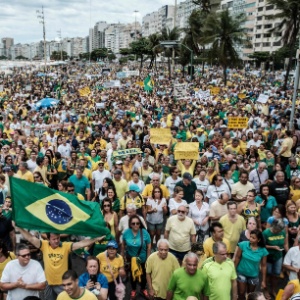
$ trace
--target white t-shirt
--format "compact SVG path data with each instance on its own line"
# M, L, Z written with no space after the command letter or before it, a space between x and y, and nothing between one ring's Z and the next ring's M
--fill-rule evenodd
M291 266L296 268L300 268L300 251L299 246L294 246L289 249L284 258L283 264L286 265ZM298 279L297 273L293 271L289 271L289 280L293 280Z
M166 186L171 196L174 194L174 190L176 183L180 181L181 179L180 177L176 177L178 178L174 180L170 175L165 181L164 185Z
M175 209L176 211L178 207L183 205L184 206L188 205L187 204L186 200L183 199L182 198L180 203L176 202L174 198L171 198L169 201L169 205L168 205L170 212Z
M226 193L231 197L231 194L227 185L223 183L222 184L222 185L218 187L217 187L214 185L210 185L208 188L206 196L209 200L209 205L211 206L212 203L219 199L220 199L221 194Z
M206 193L209 185L210 185L209 180L205 178L202 182L198 176L198 178L194 178L193 180L196 184L197 188L198 189L203 191L204 195L204 197Z
M9 262L5 267L2 275L1 282L4 283L12 283L16 282L21 277L25 284L29 284L40 283L46 282L45 274L41 266L38 262L34 260L30 260L28 264L25 267L21 266L18 259L16 259ZM8 291L8 295L7 300L12 300L23 299L28 296L39 296L39 291L27 290L18 288Z
M159 205L158 202L159 201L149 198L148 197L146 204L147 206L151 206L154 210L155 207L157 210L157 212L149 214L148 213L146 218L149 223L154 224L159 224L163 223L163 206L166 206L167 204L167 203L164 197L162 199Z
M71 145L67 143L65 146L62 144L58 147L57 151L60 153L63 158L68 158L70 157L70 153L72 150L71 146L69 146Z
M189 205L189 211L188 216L192 219L197 221L201 224L204 219L209 215L209 205L205 202L203 202L201 207L200 209L197 207L196 200ZM203 226L199 225L195 225L197 231L198 230L200 229L204 231L208 229L209 225L209 222L208 222Z
M105 170L104 170L101 172L98 170L92 172L92 180L95 180L95 192L98 191L102 187L104 178L109 177L107 178L111 178L111 173L109 171Z
M37 166L36 161L32 161L30 158L29 160L27 160L28 169L30 172L34 172L34 171Z

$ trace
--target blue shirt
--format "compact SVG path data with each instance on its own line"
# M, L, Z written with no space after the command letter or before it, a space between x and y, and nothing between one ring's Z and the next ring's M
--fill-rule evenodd
M126 254L130 256L131 257L136 257L140 248L141 244L140 229L138 232L136 236L134 236L133 232L130 227L124 231L123 236L123 240L125 241L126 245ZM144 229L142 229L143 233L143 245L139 255L139 257L142 263L146 262L147 254L147 245L151 243L151 241L149 233Z
M86 190L88 187L88 189L90 188L90 184L88 179L83 175L82 176L79 180L75 174L74 174L69 178L69 182L73 183L75 188L74 190L76 194L77 193L82 194L84 196L86 194Z
M260 262L263 257L268 255L268 251L264 248L258 247L258 249L254 250L251 248L250 243L249 241L244 241L239 243L238 244L239 249L240 248L242 252L240 261L237 267L237 271L238 273L247 277L251 277L254 278L259 276L260 266Z
M108 281L105 275L101 274L98 274L97 277L97 282L100 283L101 288L107 288L108 290ZM82 287L86 287L87 283L90 278L90 276L87 272L80 275L79 280L79 286ZM93 288L89 290L93 290Z

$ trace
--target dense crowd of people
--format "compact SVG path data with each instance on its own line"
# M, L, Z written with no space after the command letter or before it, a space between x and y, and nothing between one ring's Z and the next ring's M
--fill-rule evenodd
M129 77L118 80L118 73L122 68L114 64L106 66L102 73L99 65L74 63L69 65L53 66L42 72L31 67L15 68L11 74L1 74L0 135L0 275L1 299L8 300L34 299L60 300L71 299L152 299L183 300L208 299L212 300L247 299L300 299L299 271L300 267L300 126L300 104L297 98L293 128L289 128L293 84L289 82L287 91L281 88L280 72L254 72L239 70L228 70L229 83L222 83L222 73L217 67L207 68L203 74L195 73L193 80L176 71L171 79L167 79L162 67L150 74L154 82L153 92L145 92L142 81L148 74L144 69L138 77ZM10 180L12 176L63 192L76 195L79 200L98 202L111 237L92 238L72 235L29 231L19 227L12 219L13 213ZM70 265L70 255L73 251L86 260L86 270L78 275ZM179 160L176 150L179 145L190 142L197 143L196 159L192 158L188 143ZM232 117L248 117L244 128L232 128L227 121ZM59 99L58 104L37 105L38 101L48 97ZM151 134L152 129L161 129L161 144L153 141ZM165 136L166 128L170 134L168 143ZM259 100L261 95L267 97L266 101ZM21 235L21 240L16 240L16 233Z

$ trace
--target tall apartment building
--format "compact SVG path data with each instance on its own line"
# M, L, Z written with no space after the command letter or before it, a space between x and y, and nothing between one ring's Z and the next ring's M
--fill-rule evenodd
M9 37L5 37L1 39L2 45L3 43L3 48L4 56L9 57L10 53L9 51L11 46L15 45L14 44L14 39Z
M94 27L89 30L89 49L93 50L96 49L105 47L105 29L110 25L106 23L108 22L102 21L100 21L96 23Z
M282 45L281 40L280 42L281 33L271 33L270 29L274 28L274 26L280 22L280 20L272 19L272 16L277 13L273 5L268 5L266 0L221 0L221 10L228 8L230 12L234 15L241 13L245 13L247 18L245 25L246 31L248 35L249 40L252 44L252 48L243 48L239 47L238 50L240 57L244 60L249 60L249 55L255 52L260 51L273 52L279 49Z

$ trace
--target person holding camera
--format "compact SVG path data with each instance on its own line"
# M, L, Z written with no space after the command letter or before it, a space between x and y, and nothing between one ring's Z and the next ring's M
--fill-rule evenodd
M97 258L93 256L89 256L86 260L86 266L87 272L83 273L79 278L79 287L84 287L96 295L98 300L105 300L107 299L108 291L108 282L107 277L100 273L100 264L98 258Z

